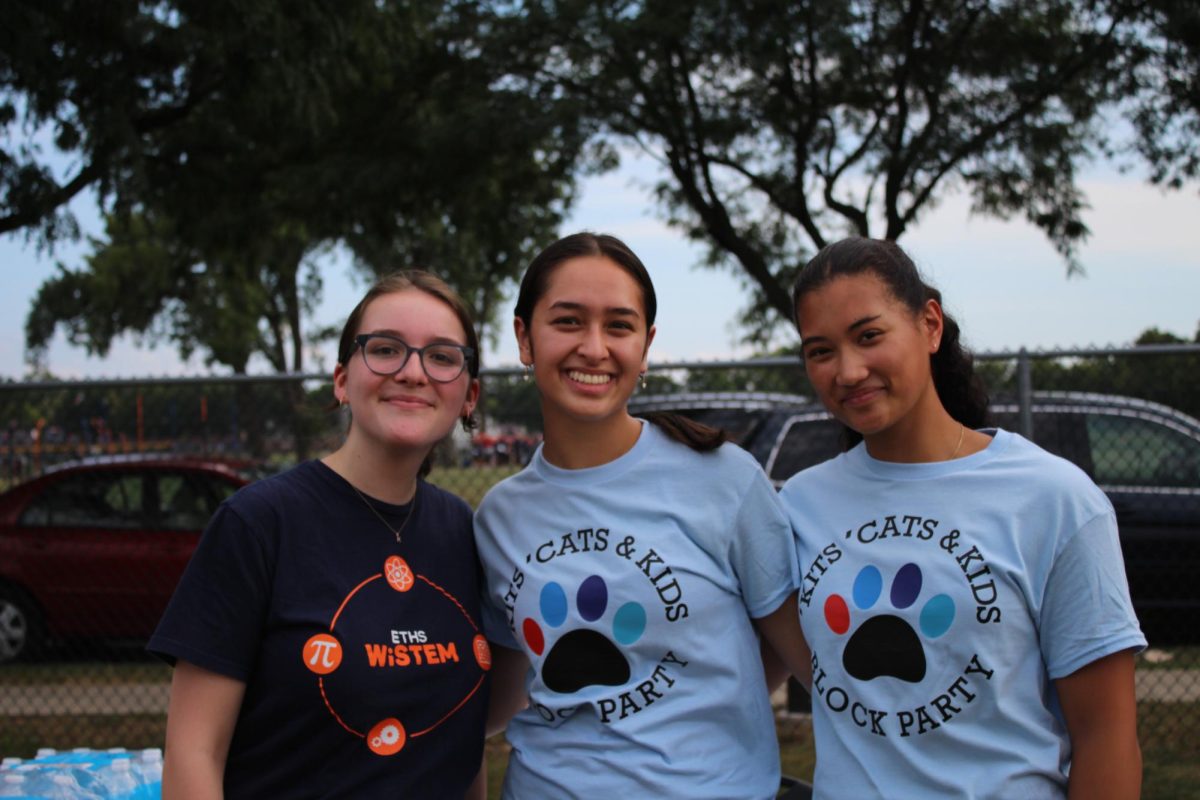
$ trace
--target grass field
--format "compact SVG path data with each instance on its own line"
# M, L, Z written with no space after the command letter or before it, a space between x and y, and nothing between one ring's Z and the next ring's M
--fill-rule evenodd
M98 715L93 716L21 717L0 717L0 755L31 757L40 746L64 749L80 746L95 748L122 747L133 749L162 746L165 729L165 717L161 715ZM1200 800L1200 724L1200 704L1143 704L1142 715L1155 721L1152 730L1144 727L1141 735L1144 763L1143 800ZM777 728L781 749L781 769L786 774L807 780L812 778L815 755L809 725L805 720L780 719ZM490 797L498 797L507 761L508 747L501 737L494 737L487 745Z

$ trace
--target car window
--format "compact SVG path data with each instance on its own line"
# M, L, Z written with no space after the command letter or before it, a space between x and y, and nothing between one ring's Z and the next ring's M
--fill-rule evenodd
M1066 410L1053 407L1036 407L1033 416L1033 441L1047 451L1070 461L1094 478L1094 472L1083 413L1073 410ZM991 424L1012 432L1021 432L1019 415L1014 408L993 408L990 412Z
M156 481L159 516L162 527L177 530L199 530L205 527L221 502L236 492L238 486L232 482L210 474L195 472L180 472L176 473L159 473Z
M793 420L788 423L779 448L770 466L770 478L775 481L784 481L801 470L829 459L841 452L841 425L832 419L813 419L809 420Z
M157 475L157 490L160 520L163 527L178 530L191 530L203 528L211 515L210 500L204 486L198 485L198 481L190 476L179 473Z
M1095 479L1098 483L1113 485L1190 487L1200 487L1200 442L1156 422L1133 417L1097 414L1087 414L1087 432L1092 454Z
M94 527L99 528L138 528L144 525L142 487L141 475L113 473L109 474L81 474L67 476L52 485L41 495L33 500L22 515L20 524L30 526Z

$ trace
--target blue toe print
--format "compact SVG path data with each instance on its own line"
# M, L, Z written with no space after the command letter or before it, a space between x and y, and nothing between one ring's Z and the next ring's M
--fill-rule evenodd
M562 588L559 584L552 582L543 587L540 597L540 609L543 622L552 627L560 627L566 619L568 608L566 595Z

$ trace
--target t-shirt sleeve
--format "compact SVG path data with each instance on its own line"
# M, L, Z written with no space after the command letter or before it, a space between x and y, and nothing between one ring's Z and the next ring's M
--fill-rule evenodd
M753 619L770 615L799 585L799 565L793 529L776 491L761 470L755 470L742 496L734 527L731 555L732 568L739 580L746 609Z
M244 681L248 680L255 663L269 604L273 565L262 537L227 503L219 508L206 529L147 648L152 653L173 664L178 660L183 660L213 672Z
M1084 524L1066 544L1051 569L1042 603L1040 629L1042 653L1051 679L1059 679L1107 655L1130 648L1143 649L1146 644L1130 600L1114 515L1109 512L1100 514Z
M489 507L498 501L489 493L474 514L473 525L476 547L481 566L482 576L480 583L480 604L481 622L485 636L489 641L511 649L521 649L508 624L506 612L490 589L488 577L488 566L489 558L495 559L499 557L493 536L492 517L489 513Z
M498 608L492 598L487 594L485 585L481 605L482 624L485 636L490 641L507 648L517 650L521 649L507 623L506 613L502 609Z

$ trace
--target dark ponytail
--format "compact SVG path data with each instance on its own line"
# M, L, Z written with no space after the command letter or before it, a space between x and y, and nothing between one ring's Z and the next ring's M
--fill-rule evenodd
M645 420L656 425L670 438L685 445L698 452L709 452L715 450L728 440L728 434L723 430L697 422L677 413L667 412L649 412L639 415Z
M836 277L869 273L879 278L894 296L914 314L920 313L928 300L932 299L943 305L940 291L925 282L916 266L904 251L893 242L859 237L851 237L826 246L803 267L793 288L792 299L795 322L799 330L799 302L807 294L823 286ZM941 403L954 419L973 429L987 426L989 398L982 381L974 370L973 355L961 344L961 328L943 306L943 333L939 348L930 358L932 378ZM846 427L844 434L845 443L851 447L863 438L857 431Z
M543 249L531 262L522 279L514 314L523 321L527 330L532 327L533 308L545 292L549 278L555 268L571 259L590 256L606 258L628 273L640 287L647 330L654 324L657 306L656 295L649 273L639 258L623 241L611 235L580 232L562 238ZM653 412L641 417L661 428L667 436L700 452L708 452L720 446L728 438L724 432L668 412Z

